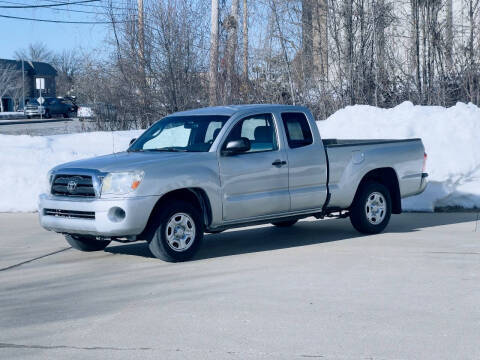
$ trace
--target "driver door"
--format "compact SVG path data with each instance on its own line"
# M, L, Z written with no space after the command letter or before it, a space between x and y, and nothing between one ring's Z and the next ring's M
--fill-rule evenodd
M222 145L222 150L227 142L244 137L249 138L252 148L246 152L234 155L220 155L219 159L220 173L222 188L223 217L224 221L238 221L286 212L290 210L290 199L288 185L288 167L286 155L284 149L280 149L277 127L272 114L258 114L241 119L232 127L226 139Z

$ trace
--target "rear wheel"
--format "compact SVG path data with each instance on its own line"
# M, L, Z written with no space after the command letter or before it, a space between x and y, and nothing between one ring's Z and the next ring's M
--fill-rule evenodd
M355 229L362 233L369 234L374 234L382 232L388 224L391 216L392 206L391 198L389 190L382 184L374 182L368 182L363 185L357 194L350 209L350 220Z
M46 118L51 118L51 114L50 114L49 110L46 110L44 116Z
M69 116L69 114L68 113L64 113L63 116L64 118L68 118Z
M186 261L192 258L197 251L203 239L204 229L201 213L196 208L186 201L179 200L167 205L163 208L158 216L157 224L157 228L153 237L149 244L149 248L154 256L165 261L172 262Z
M283 228L286 227L290 227L294 225L299 221L297 220L291 220L287 221L273 222L272 225Z
M66 240L73 248L78 250L87 252L104 250L108 246L111 241L109 240L97 240L91 237L85 237L74 235L65 235Z

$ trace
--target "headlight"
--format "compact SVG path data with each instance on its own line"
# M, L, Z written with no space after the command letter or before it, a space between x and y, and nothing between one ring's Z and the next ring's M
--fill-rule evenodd
M45 193L49 194L51 193L51 189L54 176L53 172L51 170L47 173L46 182L47 180L46 184Z
M101 195L110 194L121 195L129 193L137 189L142 181L144 175L144 171L133 171L131 172L126 172L110 173L103 179L102 186Z

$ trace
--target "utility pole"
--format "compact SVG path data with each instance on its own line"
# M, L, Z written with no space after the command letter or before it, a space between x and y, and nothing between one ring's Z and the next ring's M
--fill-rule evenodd
M248 82L248 7L247 0L243 0L243 76L245 84L246 86Z
M142 63L141 65L143 70L144 68L144 53L145 49L144 44L144 15L143 0L137 0L138 2L138 27L139 49L139 56Z
M232 99L235 92L235 85L234 87L235 77L236 54L238 39L238 24L239 0L232 0L231 11L228 17L227 24L228 35L227 46L227 61L226 68L227 72L226 93L226 103L229 104L232 102Z
M21 60L22 62L22 100L23 108L22 106L24 113L25 111L25 88L24 69L24 63L23 56Z
M146 81L145 58L144 22L144 13L143 0L137 0L138 12L138 35L139 47L138 51L140 66L140 85L139 83L140 91L140 101L142 105L141 111L144 112L146 111L146 106L147 100L146 91L147 85ZM141 122L144 123L143 115L142 117Z

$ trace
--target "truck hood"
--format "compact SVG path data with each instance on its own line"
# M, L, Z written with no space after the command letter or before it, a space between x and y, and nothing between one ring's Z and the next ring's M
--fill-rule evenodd
M141 170L158 163L169 163L173 164L178 163L178 160L186 161L190 161L194 158L200 157L202 153L198 152L194 153L180 152L123 152L70 162L59 165L52 170L56 171L60 170L64 171L70 169L85 169L98 170L102 172L119 172L133 170Z

